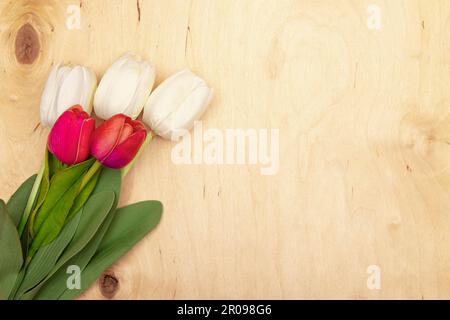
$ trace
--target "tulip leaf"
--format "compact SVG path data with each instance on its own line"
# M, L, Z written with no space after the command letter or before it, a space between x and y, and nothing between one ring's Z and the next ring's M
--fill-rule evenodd
M110 211L114 203L115 197L114 192L100 192L91 197L83 208L81 218L76 232L72 240L58 261L56 267L57 269L85 247L94 236Z
M78 266L83 271L88 263L94 255L98 247L110 225L116 212L115 209L108 214L105 220L95 235L83 249L68 261L53 274L46 282L42 283L37 287L25 294L21 299L27 300L31 299L42 300L56 300L62 295L67 288L67 280L68 276L67 271L69 266L74 265Z
M84 207L80 215L81 217L77 227L77 229L72 239L66 248L44 280L39 284L39 288L69 260L85 247L95 235L103 223L114 202L115 194L110 191L108 192L103 192L93 195L88 201ZM28 297L37 293L39 289L38 288L35 292L33 288L32 292L27 293ZM28 299L25 297L21 299Z
M57 159L51 152L47 151L48 153L48 158L49 174L50 178L55 174L64 169L68 167L68 166Z
M16 279L13 289L12 289L8 298L8 300L14 300L15 295L20 286L25 275L25 268L22 267L19 272Z
M78 189L80 184L80 180L69 189L65 192L56 204L48 214L47 219L43 223L41 227L32 241L28 254L28 259L31 259L38 249L48 244L57 237L61 230L64 226L66 221L66 217L72 205Z
M3 200L0 200L0 299L6 299L9 297L10 293L14 286L17 277L23 262L21 246L19 236L15 225L8 212L7 207Z
M98 250L103 254L117 243L121 243L121 247L127 247L128 250L133 247L137 241L158 225L162 214L163 208L161 201L152 200L148 200L135 203L118 209L115 217Z
M72 215L79 211L84 205L89 198L95 187L100 177L101 173L101 169L100 168L88 182L84 188L83 188L75 199L72 207L69 212L68 217L69 220L72 216Z
M52 210L61 200L70 189L74 189L76 197L78 189L73 187L80 181L82 176L89 168L93 164L94 160L93 158L75 165L67 168L55 173L50 182L50 187L47 195L38 213L32 226L32 230L36 233L47 219ZM71 201L69 210L75 197Z
M15 226L17 227L26 207L29 197L37 175L33 175L24 182L21 185L11 197L7 203L7 207L12 220Z
M15 297L20 297L23 293L37 285L42 280L45 278L55 265L58 259L73 237L75 233L80 220L81 214L77 214L69 223L67 223L55 239L50 243L40 248L39 249L31 260L26 268L25 276L19 289Z
M92 193L93 194L98 192L109 191L113 191L116 196L116 201L118 201L120 195L121 181L121 174L120 170L113 169L105 167L102 170L101 175Z
M21 218L18 230L19 230L19 235L22 236L24 230L27 225L30 226L36 215L40 207L44 201L48 191L50 183L49 168L49 153L46 148L43 167L39 173L35 181L29 198L27 204L26 208Z
M31 214L30 221L27 221L30 213L25 211L25 219L22 219L19 233L22 234L23 227L28 223L29 230L32 235L33 233L33 229L34 221L39 210L47 196L49 189L50 185L50 181L54 174L67 167L68 166L60 162L46 147L44 162L44 166L43 170L38 177L37 181L35 181L39 183L39 191L35 207L34 205L34 201L32 203L28 203L27 206L30 206L29 211L33 210ZM28 199L33 200L35 199Z
M162 204L158 201L144 201L118 209L110 226L99 246L96 253L86 267L81 273L81 289L67 289L58 299L71 299L77 296L86 290L100 275L105 270L121 257L129 250L149 232L158 225L162 212Z
M32 221L29 228L31 235L35 234L32 241L28 254L30 259L39 248L51 242L59 233L67 220L67 216L79 191L83 175L93 163L94 159L90 159L86 161L59 171L52 177L49 190L46 198L36 217L34 222Z
M114 217L120 194L121 182L121 177L120 170L111 169L105 167L101 172L100 177L91 195L92 199L97 193L114 192L115 196L114 202L111 209L102 225L95 235L82 251L81 251L69 260L64 266L60 267L56 273L52 276L46 282L41 284L39 288L34 289L24 295L22 299L31 299L36 295L35 299L57 299L67 288L66 281L68 276L66 272L69 265L78 265L82 271L95 253L104 235L108 229Z
M110 191L114 192L115 196L114 204L111 209L111 212L115 211L117 207L120 198L121 186L121 179L122 181L121 171L119 170L103 167L101 171L100 177L91 195L101 192Z
M23 258L26 259L28 252L30 240L29 232L28 231L28 227L27 228L20 238L22 250ZM28 225L28 224L26 225L27 227Z
M68 267L72 265L78 265L82 271L95 253L104 235L108 229L114 217L120 193L121 178L120 171L108 168L104 168L101 172L100 177L89 199L85 205L85 209L91 201L99 195L115 193L112 206L107 216L98 230L93 237L85 247L63 265L60 268L59 266L63 261L63 256L58 260L57 264L45 280L40 282L39 285L22 295L19 299L57 299L67 288L66 282L68 275L66 272ZM96 200L93 207L98 205ZM81 221L79 227L81 229ZM86 218L86 221L91 220ZM75 236L70 245L71 246ZM70 248L68 246L66 250Z

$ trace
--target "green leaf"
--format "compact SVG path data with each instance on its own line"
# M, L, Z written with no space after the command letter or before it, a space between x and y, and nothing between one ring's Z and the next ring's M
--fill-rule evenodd
M46 148L44 160L43 167L37 177L34 184L23 216L19 226L19 233L21 236L26 225L28 224L29 232L33 233L33 229L34 221L39 210L47 196L50 186L50 181L54 174L68 167L68 166L59 161L50 151ZM31 212L30 222L28 219ZM30 235L25 235L26 239ZM37 200L35 198L37 193ZM25 243L25 240L21 241Z
M28 251L29 247L30 238L28 230L25 230L25 231L22 235L20 239L21 243L23 257L24 261L26 259L28 255Z
M93 163L94 158L81 163L60 171L53 176L51 181L49 190L46 198L36 217L34 224L33 221L28 229L36 231L36 235L32 241L28 254L31 258L39 248L51 242L59 233L67 220L67 216L79 191L83 175Z
M158 225L162 214L163 208L161 201L151 200L135 203L118 209L115 217L98 250L99 251L104 251L115 245L120 243L120 246L129 249L138 241L150 231Z
M28 254L28 259L31 259L38 250L40 248L48 244L54 240L59 234L63 228L65 224L66 220L66 216L69 211L71 207L77 191L79 184L77 183L68 190L66 192L57 204L52 210L49 214L48 218L44 222L34 239L32 239Z
M48 158L49 174L50 178L55 174L60 171L68 167L69 166L65 164L58 160L53 154L48 151Z
M26 207L29 197L37 175L33 175L24 182L21 185L11 197L7 204L8 210L12 220L16 227L17 227Z
M34 216L45 198L45 196L48 191L49 183L47 154L49 153L46 149L46 154L41 168L35 180L29 197L27 203L26 207L20 221L18 229L19 235L21 237L24 235L23 232L28 224L29 226L29 218L30 220L34 219ZM33 212L33 207L35 209Z
M95 253L104 235L108 229L116 212L116 208L120 194L121 178L120 171L108 168L104 168L101 172L100 177L94 189L88 202L98 194L111 193L112 191L115 195L112 207L105 220L95 235L83 249L57 270L54 274L27 293L23 295L21 299L31 299L35 297L35 299L56 299L67 289L66 282L68 276L66 272L68 266L73 265L78 265L82 271Z
M90 159L75 165L71 166L56 173L52 178L50 182L50 187L47 196L44 201L41 208L38 213L34 222L32 230L37 233L37 232L41 227L48 217L53 208L57 205L68 191L73 188L76 183L80 181L82 176L89 168L93 163L95 159ZM76 194L79 191L75 188ZM72 198L71 205L73 202Z
M116 196L116 201L120 200L119 199L121 186L121 172L122 171L105 167L102 170L100 178L92 194L99 192L108 191L113 191Z
M76 232L72 240L57 263L56 268L60 267L77 253L83 249L94 236L110 211L113 205L115 198L114 192L109 191L98 193L91 197L83 208L81 218Z
M17 291L19 288L25 275L25 268L21 268L17 276L13 289L12 289L8 298L9 300L13 300Z
M22 253L19 236L17 232L16 227L9 214L6 205L3 200L0 200L0 299L7 299L14 285L23 262Z
M52 269L47 275L45 279L41 282L39 287L42 285L55 273L70 259L84 248L95 235L104 221L114 202L115 197L113 192L109 191L110 192L102 192L92 196L88 201L82 211L80 220L75 233L72 239ZM32 295L34 293L29 293L28 296Z
M52 242L38 250L26 269L25 276L19 289L15 297L20 297L23 293L37 285L42 280L45 278L55 265L58 259L61 255L74 236L82 214L77 214L72 220L67 223L57 237Z
M116 211L112 210L107 217L95 235L88 244L84 248L61 267L44 283L27 293L22 297L23 299L50 300L56 300L62 295L67 288L66 282L68 277L67 272L68 267L72 265L77 265L82 271L94 255L113 219Z
M160 220L162 212L162 204L158 201L144 201L118 209L109 229L103 239L95 255L86 267L81 274L81 289L66 290L60 297L60 299L71 299L77 296L87 289L100 275L106 269L129 250L150 231L157 226Z
M88 182L75 199L72 207L68 215L68 219L70 219L70 217L81 209L89 198L95 187L100 177L101 173L101 169L100 168Z

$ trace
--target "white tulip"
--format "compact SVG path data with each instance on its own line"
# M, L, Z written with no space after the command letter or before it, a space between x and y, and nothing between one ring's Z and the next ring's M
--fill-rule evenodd
M102 78L100 82L94 98L94 110L97 116L105 120L116 114L122 113L127 115L134 119L138 117L152 89L155 78L155 70L147 61L139 61L132 55L126 54L110 66Z
M157 134L167 139L176 139L186 131L191 129L195 121L200 118L208 106L213 96L213 90L207 86L204 80L197 76L189 70L185 69L168 78L158 86L150 96L144 108L143 121Z
M64 111L75 105L81 105L86 112L91 113L92 109L92 100L97 84L96 74L88 68L81 66L63 66L55 65L52 69L47 80L41 99L40 106L40 113L41 123L46 126L52 126Z

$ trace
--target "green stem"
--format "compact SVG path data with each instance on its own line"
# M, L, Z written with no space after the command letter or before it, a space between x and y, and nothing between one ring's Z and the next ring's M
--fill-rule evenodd
M13 288L10 293L8 300L14 300L16 299L16 295L19 288L22 283L26 272L26 268L24 267L23 267L18 274L16 278L16 281Z
M97 160L96 160L83 177L79 190L81 191L86 185L89 181L102 166L102 164Z
M45 161L44 161L38 174L36 178L28 199L27 204L23 213L19 224L18 231L19 235L21 236L26 225L37 195L43 176L45 168Z

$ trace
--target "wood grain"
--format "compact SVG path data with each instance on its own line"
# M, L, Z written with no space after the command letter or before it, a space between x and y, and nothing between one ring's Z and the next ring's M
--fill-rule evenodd
M40 95L52 64L60 62L83 64L93 68L99 77L114 60L128 50L149 59L156 67L158 82L187 65L215 88L215 98L204 118L203 128L280 128L280 167L277 175L263 176L256 165L174 165L169 157L174 143L158 139L153 141L124 182L121 204L147 199L160 199L165 207L162 224L110 269L118 281L114 298L126 299L241 298L414 298L450 298L450 2L445 0L348 1L248 0L115 0L51 1L1 0L0 8L0 198L8 198L23 180L38 170L49 130L38 126ZM28 23L36 31L38 43L27 36L24 61L15 54L18 30ZM381 7L381 30L369 30L366 22L370 3ZM66 26L68 5L81 7L81 29L69 30ZM369 290L366 284L370 264L381 268L381 290ZM105 299L96 283L82 298Z

